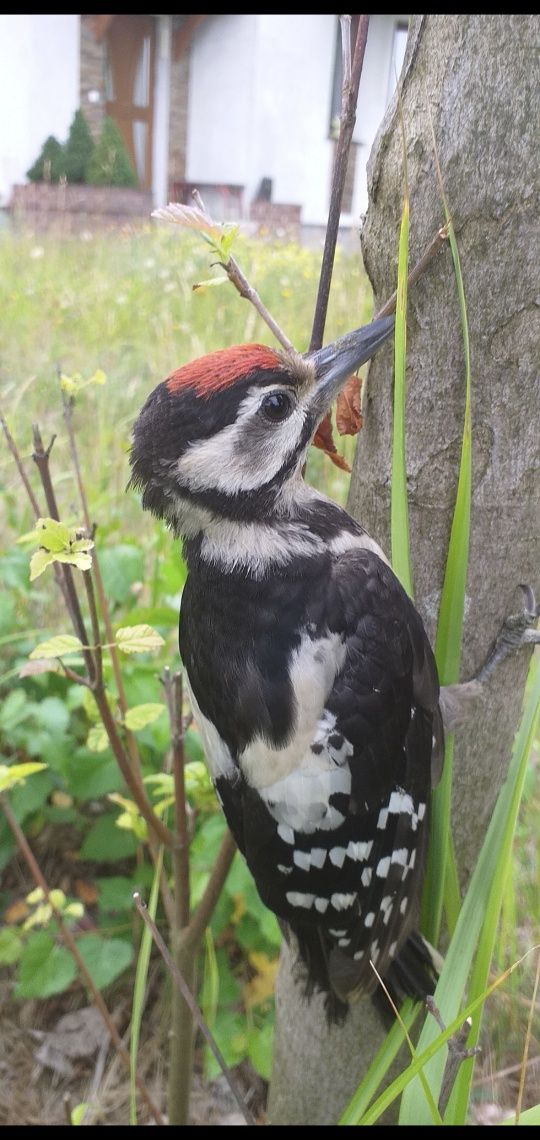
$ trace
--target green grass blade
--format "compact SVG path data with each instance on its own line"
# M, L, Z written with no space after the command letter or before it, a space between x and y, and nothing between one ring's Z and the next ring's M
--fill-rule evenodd
M507 881L511 866L512 846L528 763L540 710L540 662L536 658L533 664L533 681L519 733L515 743L518 771L515 784L509 788L510 798L507 816L500 837L500 848L468 992L472 999L483 992L487 986L497 933L497 928ZM447 1122L456 1125L464 1125L467 1117L473 1068L473 1062L467 1062L460 1067L445 1118ZM474 1015L468 1041L469 1045L474 1045L478 1042L483 1011L481 1006Z
M136 1092L136 1075L138 1048L149 964L152 945L152 938L150 930L145 924L142 935L135 976L130 1034L130 1125L137 1125ZM163 847L159 847L148 905L148 912L151 918L155 921L163 859Z
M515 1116L500 1121L500 1125L515 1125L515 1124L532 1126L533 1125L540 1126L540 1103L520 1113L519 1121L516 1121Z
M407 999L400 1011L403 1025L396 1019L374 1057L365 1075L339 1120L339 1125L356 1125L365 1112L380 1086L405 1039L405 1030L410 1031L420 1011L420 1006L414 1004L411 999Z
M540 663L535 661L533 682L515 742L507 778L502 787L461 910L455 933L450 944L434 998L446 1025L457 1019L463 997L472 961L478 944L481 950L473 981L477 993L473 1001L475 1010L483 1003L477 996L479 989L483 998L482 982L491 958L490 943L494 933L511 852L511 846L527 768L528 759L540 708ZM416 1081L408 1087L403 1099L400 1118L402 1124L428 1124L432 1122L421 1087ZM426 1068L433 1096L438 1098L446 1058L440 1053ZM418 1043L418 1053L430 1046L439 1033L433 1018L427 1018ZM451 1099L451 1113L462 1112L466 1097L462 1082L468 1077L458 1076L458 1090Z
M441 684L450 684L459 681L462 632L469 551L472 480L471 364L469 333L465 296L458 248L446 201L442 196L457 287L465 363L465 406L459 475L437 626L435 653ZM433 792L428 857L422 904L422 931L433 945L438 942L444 903L447 907L450 930L456 919L456 887L458 875L449 840L451 832L451 800L453 765L453 741L451 736L446 740L443 772L439 786Z
M393 429L391 484L391 516L390 520L392 565L394 572L410 596L413 592L412 576L410 560L405 439L406 367L406 325L409 225L409 200L405 195L401 224L399 244L397 294L395 329Z

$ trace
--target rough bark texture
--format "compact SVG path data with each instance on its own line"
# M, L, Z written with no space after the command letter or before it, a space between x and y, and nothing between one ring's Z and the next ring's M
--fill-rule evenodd
M540 279L538 249L538 125L540 109L536 65L540 25L534 15L412 16L402 95L411 203L411 264L417 259L443 220L436 179L427 107L431 109L445 188L458 237L469 314L473 369L473 517L462 672L466 678L479 666L504 614L518 601L513 588L522 581L539 587L540 543L540 456L538 359ZM409 478L411 538L416 599L431 637L435 627L457 479L464 405L463 349L450 251L442 251L410 295L408 334L407 462ZM305 1008L285 953L278 982L275 1060L270 1102L270 1122L278 1124L334 1124L380 1042L383 1030L368 1002L356 1006L344 1030L327 1031L320 1002ZM529 653L523 652L500 669L468 729L459 732L456 743L453 826L462 881L469 876L505 772L519 715ZM391 350L385 349L372 364L365 399L365 425L360 437L352 482L350 509L388 550L392 375ZM396 106L390 106L370 161L370 205L362 240L365 261L378 307L394 289L403 187L402 141Z

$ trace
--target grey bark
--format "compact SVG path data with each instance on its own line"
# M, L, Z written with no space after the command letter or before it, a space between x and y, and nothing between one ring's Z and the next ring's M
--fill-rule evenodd
M540 540L540 459L538 350L540 327L538 128L540 107L538 77L539 18L532 15L412 16L402 92L411 206L411 265L419 256L443 220L435 172L427 107L431 108L445 188L457 233L468 305L473 365L473 511L462 670L465 679L479 666L504 614L519 600L513 591L520 581L539 586ZM410 295L408 327L407 459L415 597L431 638L434 634L457 480L464 406L464 363L457 299L449 250L440 253ZM369 1001L354 1007L344 1030L327 1030L320 1001L306 1007L294 978L288 952L283 955L277 987L277 1025L269 1117L274 1124L335 1124L385 1033ZM520 712L529 652L523 651L503 666L482 698L472 723L456 736L453 827L461 879L465 883L474 864L507 765ZM385 348L371 365L365 398L365 426L360 436L351 485L350 510L388 551L392 376L391 350ZM370 204L362 238L364 260L374 288L376 309L395 288L398 237L403 193L402 137L395 104L390 106L369 162Z

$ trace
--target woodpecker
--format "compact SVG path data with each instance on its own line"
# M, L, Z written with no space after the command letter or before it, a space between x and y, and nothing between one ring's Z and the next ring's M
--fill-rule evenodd
M436 664L422 621L379 546L346 511L304 483L302 471L314 433L350 374L375 353L392 331L394 319L385 317L307 355L279 352L260 344L245 344L213 352L176 370L151 392L133 428L131 485L142 491L142 506L166 521L182 540L188 575L181 603L179 642L195 718L202 736L210 774L230 828L254 878L261 899L295 937L307 987L325 992L329 1017L338 1020L360 994L374 992L380 974L397 994L423 998L434 989L434 958L415 928L426 846L431 790L440 775L443 735Z

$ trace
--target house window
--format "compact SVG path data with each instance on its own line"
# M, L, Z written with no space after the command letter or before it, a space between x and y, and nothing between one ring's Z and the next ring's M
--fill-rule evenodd
M390 100L396 88L399 79L403 64L405 55L408 33L408 27L406 23L398 23L394 26L387 96L387 105Z

